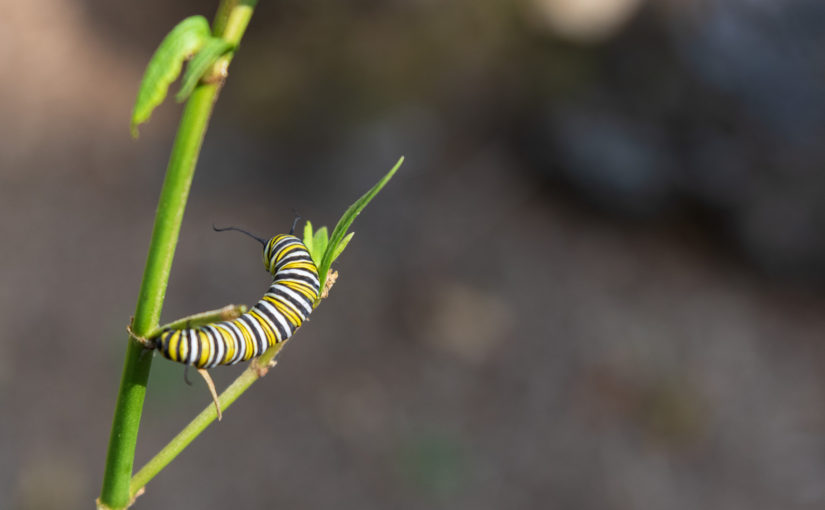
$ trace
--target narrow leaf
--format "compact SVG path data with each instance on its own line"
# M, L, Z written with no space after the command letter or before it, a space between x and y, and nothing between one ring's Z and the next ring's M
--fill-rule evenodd
M319 266L319 275L323 286L336 251L354 220L357 216L393 176L404 161L403 155L395 165L385 176L360 198L349 207L338 222L333 232L327 245L321 262Z
M326 251L329 240L329 235L327 235L327 227L322 227L315 231L315 236L312 236L312 245L313 249L312 254L312 260L316 266L321 263L321 259L324 258L324 251Z
M327 244L329 241L329 236L328 232L327 227L322 227L315 231L315 234L312 239L312 244L315 245L315 250L321 255L323 255L327 248Z
M332 256L330 263L334 263L335 261L340 255L344 250L354 236L354 232L350 232L347 236L344 237L340 243L335 249Z
M208 73L219 58L234 49L234 45L223 39L213 37L208 40L192 59L188 63L182 80L181 87L176 96L176 102L184 102L189 96L202 78Z
M303 242L307 249L312 256L314 250L313 247L313 230L311 222L308 219L305 223L304 227ZM312 258L314 259L314 255Z
M144 73L133 110L130 127L133 138L138 136L137 126L148 121L153 110L164 100L169 86L179 75L184 61L199 50L209 38L211 34L208 21L202 16L192 16L183 20L171 30L163 40L153 55Z

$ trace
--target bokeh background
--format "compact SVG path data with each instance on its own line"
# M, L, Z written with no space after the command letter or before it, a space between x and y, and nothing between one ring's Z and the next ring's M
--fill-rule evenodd
M355 223L356 236L337 266L341 276L331 295L281 356L279 365L150 484L135 508L810 509L825 507L825 395L823 391L825 279L825 4L820 0L410 0L376 1L286 0L260 3L215 110L197 171L166 299L164 320L235 302L254 303L268 284L256 244L238 235L212 233L212 223L241 225L263 236L287 230L296 209L316 225L332 225L347 206L405 154L407 163ZM157 198L180 107L168 100L133 142L127 122L144 65L163 35L185 15L213 15L217 2L4 0L0 17L0 396L0 509L90 509L99 490L129 320L139 286ZM138 468L210 400L203 384L184 385L181 367L158 358L153 366L136 458ZM240 367L213 370L220 387L233 379Z

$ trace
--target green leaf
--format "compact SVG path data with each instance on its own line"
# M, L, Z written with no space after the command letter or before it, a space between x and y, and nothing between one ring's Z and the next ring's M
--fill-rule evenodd
M313 257L313 261L316 261L316 265L320 263L327 247L328 243L328 230L326 226L323 226L316 231L314 235L313 242L315 253Z
M395 165L385 176L360 198L347 209L337 224L324 251L324 255L318 267L321 284L322 289L325 283L327 274L332 262L335 258L344 248L349 241L344 242L347 231L357 216L393 176L403 163L404 157L402 156ZM340 244L344 245L339 250Z
M313 233L313 228L311 222L307 220L304 227L304 235L303 242L310 254L313 261L316 265L320 264L327 242L326 226Z
M308 219L305 223L304 227L303 242L307 249L312 256L314 250L313 247L313 230L311 222ZM314 259L314 255L312 258Z
M184 102L189 96L202 78L207 74L218 59L227 53L235 49L234 45L224 39L211 37L203 46L191 60L188 64L182 80L181 87L176 96L176 102Z
M152 112L165 98L169 85L179 76L184 61L200 50L210 37L211 33L208 21L202 16L192 16L183 20L171 30L163 40L153 55L144 73L133 110L130 127L133 138L138 136L137 126L148 121Z
M336 247L333 253L330 263L334 263L335 261L344 250L354 235L354 231L345 236L342 240L340 244Z

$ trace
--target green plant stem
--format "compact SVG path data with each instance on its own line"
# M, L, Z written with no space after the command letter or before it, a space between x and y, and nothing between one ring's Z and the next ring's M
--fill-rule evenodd
M219 13L215 24L214 35L223 39L235 46L239 44L251 18L257 0L230 0L221 3L231 6L224 25L220 25L221 13L226 11L219 8Z
M132 328L136 335L143 336L158 324L179 232L197 160L213 106L221 83L202 83L195 89L186 105L175 140L159 200L150 246ZM132 472L138 432L152 357L137 341L129 340L112 426L99 505L113 509L127 508L130 501L129 484ZM238 44L251 16L253 2L234 2L235 6L229 13L224 32L231 43ZM228 64L232 55L226 55L224 65Z
M217 91L217 85L197 88L186 106L175 142L160 197L151 242L132 328L136 335L143 336L158 324L179 232L198 155ZM131 475L139 425L152 358L138 342L131 340L128 344L122 379L114 416L100 501L110 508L124 508L129 504L128 483Z
M136 473L131 482L129 490L130 498L134 498L142 488L193 441L218 416L214 405L210 404L200 413L159 452ZM219 397L219 405L223 411L227 408L257 380L261 377L269 363L286 343L281 343L272 347L260 357L252 361L250 365L240 376L235 379Z

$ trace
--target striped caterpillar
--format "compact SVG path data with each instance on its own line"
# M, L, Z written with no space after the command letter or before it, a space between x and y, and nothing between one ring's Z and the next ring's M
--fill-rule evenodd
M206 369L221 365L230 365L260 356L269 348L290 338L311 313L320 291L320 285L318 271L306 247L299 238L291 234L277 235L266 241L234 226L216 231L237 230L259 241L263 246L263 261L268 271L274 276L274 280L261 300L245 313L233 320L210 323L191 328L180 329L164 328L147 340L164 356L173 361L195 366L200 369Z

